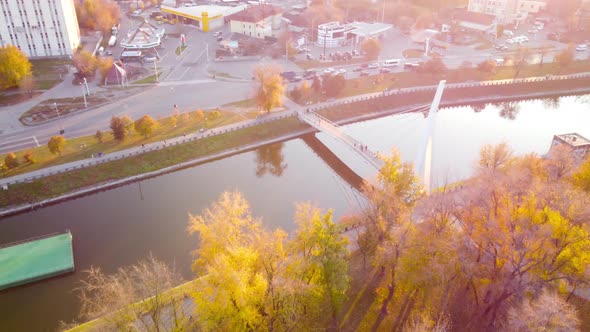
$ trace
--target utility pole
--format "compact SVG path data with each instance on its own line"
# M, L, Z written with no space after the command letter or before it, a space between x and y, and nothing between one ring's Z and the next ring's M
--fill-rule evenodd
M384 19L385 7L385 0L381 0L383 1L382 8L382 16L381 23L384 23Z
M56 113L57 114L60 127L60 134L62 135L64 134L64 130L62 124L61 119L57 106L57 105L54 101L53 105L55 109Z
M324 40L323 55L325 61L326 59L326 50L327 34L327 26L324 26Z
M84 86L82 86L82 90L83 94L84 104L85 108L87 108L87 104L86 91L84 88ZM57 108L56 109L57 111Z
M85 87L86 87L87 94L90 95L90 89L89 91L88 83L86 77L83 78L83 79Z
M157 63L157 58L155 62L154 60L154 64L155 72L156 82L159 82L158 72Z

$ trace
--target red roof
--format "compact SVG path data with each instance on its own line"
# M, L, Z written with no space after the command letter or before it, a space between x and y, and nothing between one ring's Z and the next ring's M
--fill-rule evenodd
M475 12L464 10L459 10L454 15L454 20L463 21L483 25L488 26L494 23L496 17L493 15L483 13Z
M255 23L260 21L268 17L273 16L277 14L282 13L282 8L278 7L268 4L261 4L252 6L244 10L234 14L229 17L231 21L232 20Z

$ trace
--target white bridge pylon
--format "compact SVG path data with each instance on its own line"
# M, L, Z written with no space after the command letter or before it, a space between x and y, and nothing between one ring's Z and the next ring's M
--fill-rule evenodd
M372 151L365 145L347 134L337 125L331 122L331 121L312 111L307 111L300 109L297 113L300 120L319 130L328 134L346 145L358 154L370 165L379 171L384 165L383 161L378 158L377 154Z
M441 80L437 89L426 120L427 122L424 138L421 149L418 150L417 165L417 173L421 178L423 182L424 188L427 193L430 193L432 188L432 162L433 140L436 121L436 116L445 86L447 80Z

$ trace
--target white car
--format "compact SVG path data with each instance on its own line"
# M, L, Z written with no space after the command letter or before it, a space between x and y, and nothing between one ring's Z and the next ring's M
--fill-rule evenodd
M326 74L330 74L334 72L336 70L333 68L328 68L324 70L325 75Z
M528 30L529 35L530 34L534 34L539 33L539 30L535 29L532 29Z
M379 63L371 63L373 64L369 64L368 67L370 69L374 69L379 68Z
M576 46L576 51L586 51L588 49L588 45L584 44L579 44L581 45Z
M508 44L514 44L515 42L515 40L513 39L507 39L506 42Z
M341 69L336 70L335 73L337 75L344 75L346 73L346 69L341 68Z

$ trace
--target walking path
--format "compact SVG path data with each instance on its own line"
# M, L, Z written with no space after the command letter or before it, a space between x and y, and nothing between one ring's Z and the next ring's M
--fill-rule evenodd
M6 188L15 183L28 182L48 176L85 167L89 167L110 161L121 159L164 148L167 146L179 144L194 140L248 127L292 116L299 115L302 120L321 130L334 130L335 125L316 114L317 110L355 101L373 98L381 96L416 91L435 90L437 85L406 88L389 91L378 92L342 98L328 102L314 104L307 115L303 107L286 98L283 104L290 110L265 115L258 118L216 128L200 133L191 133L180 137L148 144L110 153L99 157L90 158L50 167L6 178L0 180L0 188ZM374 153L367 148L363 148L361 143L345 134L340 130L336 130L336 134L349 145L357 144L356 151L374 167L379 168L379 161L374 157ZM502 84L510 83L514 80L503 80L482 82L447 84L446 89ZM573 75L551 76L550 80L558 80L562 79L588 77L590 73L581 73ZM515 80L517 82L523 82L544 80L548 78L531 78ZM312 124L319 120L323 121L324 126L319 128ZM541 96L548 93L537 93L533 96ZM480 98L485 101L490 98ZM469 100L470 103L478 100Z
M327 133L341 142L356 152L368 163L377 170L380 170L383 165L383 161L378 158L377 154L369 149L366 145L350 136L343 131L342 128L333 123L329 120L312 111L306 110L307 111L298 110L297 114L298 118L304 121L311 126L319 130Z

